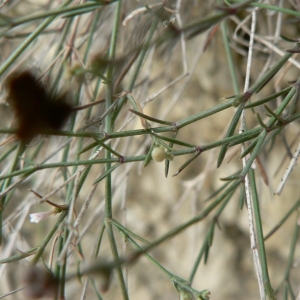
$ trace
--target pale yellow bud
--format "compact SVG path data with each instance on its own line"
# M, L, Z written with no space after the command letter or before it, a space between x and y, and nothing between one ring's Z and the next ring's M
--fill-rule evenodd
M161 162L165 160L167 155L166 154L165 148L163 146L159 146L155 148L152 151L151 155L154 161L159 162Z

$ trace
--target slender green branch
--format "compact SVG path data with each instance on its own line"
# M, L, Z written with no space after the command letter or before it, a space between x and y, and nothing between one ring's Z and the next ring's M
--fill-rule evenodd
M38 248L31 262L33 264L37 264L37 263L43 254L46 247L53 236L59 227L62 222L65 218L67 216L68 212L67 210L63 210L59 216L58 220L51 230L45 238Z
M293 267L294 257L295 251L299 237L299 225L297 221L295 223L295 227L292 240L291 242L290 251L288 258L286 270L284 277L284 280L289 280L290 273ZM297 216L298 219L299 215L299 213Z
M86 160L68 161L56 163L43 164L35 166L30 166L18 171L10 172L7 174L0 176L0 180L24 174L23 177L26 177L39 170L51 168L76 166L85 165L89 166L94 164L117 163L115 162L127 163L141 161L145 160L146 156L133 156L123 157L119 158L121 157L106 159L107 158L99 159ZM172 151L171 154L177 156L188 154L201 153L225 144L235 141L235 144L239 144L241 140L242 141L247 141L257 136L262 132L262 128L255 128L244 133L226 138L222 140L205 145L181 150Z
M233 100L230 100L228 101L215 106L214 107L201 112L198 114L192 115L192 116L177 122L175 124L178 129L182 128L190 124L205 118L209 116L217 113L221 111L231 107L232 105Z
M123 299L129 299L121 265L119 263L120 259L119 258L118 250L113 231L112 225L109 221L112 217L112 182L110 169L112 168L109 161L111 158L112 153L111 153L110 149L105 149L105 158L107 161L105 165L105 170L107 174L105 184L105 224L110 245L114 261L117 265L117 274L119 281L122 293ZM114 61L116 52L117 42L117 35L118 37L120 18L122 1L119 1L116 5L113 28L108 56L108 60ZM113 102L114 94L113 81L114 64L109 64L107 72L107 77L108 81L106 91L106 110L109 110ZM109 135L113 130L114 125L112 117L112 112L109 112L106 117L105 122L105 130ZM110 144L107 145L110 147Z
M226 53L231 79L233 86L234 93L237 94L239 93L239 89L237 76L235 66L236 65L234 61L230 45L228 34L229 30L228 29L227 22L225 19L225 21L221 23L221 28L224 45L224 46Z
M134 253L133 258L136 259L139 255L152 249L156 247L167 240L175 236L184 230L197 223L203 220L209 215L211 211L217 207L224 199L227 195L233 191L240 185L241 181L239 178L238 180L234 181L227 189L227 190L214 201L204 209L203 208L202 212L190 220L183 224L176 227L161 237L150 243L152 244L148 246L144 248L143 247L143 251L138 251L135 255Z
M293 87L288 87L282 90L277 93L273 94L272 95L257 101L250 103L245 106L245 109L252 108L258 106L259 106L268 102L272 100L289 92L292 88Z
M252 199L253 199L253 206L254 216L256 228L256 236L257 238L259 255L262 269L263 282L265 291L268 298L269 299L276 299L270 281L269 277L267 261L265 249L265 245L263 236L263 232L259 205L259 201L257 191L257 186L256 186L254 170L250 169L248 174L250 183Z
M3 215L5 207L7 204L8 200L7 195L2 193L6 190L12 181L12 177L7 177L7 179L2 183L1 184L0 203L0 245L2 245L3 237ZM25 144L23 143L19 143L17 151L13 160L10 166L8 173L9 174L13 173L17 166L20 161L20 157L24 152L26 148Z
M293 53L288 52L278 61L257 80L244 94L239 95L235 98L233 102L233 106L237 107L239 105L243 102L247 102L253 94L258 93L275 75L285 64L293 54ZM296 43L293 48L293 50L298 50L300 49L298 43ZM290 91L294 90L294 88Z
M21 260L32 255L37 251L38 247L35 247L27 251L23 252L20 253L9 257L4 259L0 260L0 264L2 264L14 262Z
M284 216L276 225L264 238L264 240L266 240L276 232L288 219L292 214L295 211L299 208L300 204L300 200L298 200L290 209Z
M189 277L189 282L192 283L193 281L200 263L203 256L204 254L206 259L205 264L207 259L209 249L212 245L213 235L214 229L217 224L218 220L219 217L233 195L235 191L236 190L232 190L227 196L226 198L220 206L219 210L218 210L214 216L213 220L207 232L207 234L201 248L199 253L194 264L193 263L193 268ZM223 193L227 194L226 191Z
M66 13L71 13L76 15L89 12L100 7L100 6L105 5L97 2L92 3L90 2L88 3L82 4L74 6L66 7L62 7L58 9L52 10L46 11L48 12L34 13L34 14L23 17L12 19L10 19L10 26L13 27L18 26L25 23L30 22L41 19L44 19L48 17L52 17L63 16L63 17L70 16L70 15ZM6 22L0 22L0 27L2 26L6 26ZM110 1L113 2L118 1L116 0L114 1Z

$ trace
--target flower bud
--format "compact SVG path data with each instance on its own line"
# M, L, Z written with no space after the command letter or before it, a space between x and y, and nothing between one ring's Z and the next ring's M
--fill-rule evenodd
M151 155L153 160L157 162L161 162L165 160L166 158L166 152L164 147L162 146L157 146L159 147L155 147L152 151Z

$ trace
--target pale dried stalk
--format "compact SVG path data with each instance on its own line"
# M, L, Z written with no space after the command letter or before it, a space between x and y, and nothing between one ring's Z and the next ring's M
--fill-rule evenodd
M280 195L285 184L288 178L297 162L298 158L300 154L300 141L298 145L298 146L291 160L289 165L284 174L274 194L279 195Z
M256 35L254 35L254 40L258 41L259 42L269 48L269 49L277 54L282 57L283 56L287 53L276 46L272 43L268 41L264 38L260 36ZM237 32L237 31L242 28L246 34L252 35L248 28L244 25L240 25L240 28L238 26L237 28L234 35L236 38ZM300 63L298 62L293 58L289 58L288 61L293 64L293 65L299 69L300 69ZM229 18L235 22L235 23L240 24L240 20L235 16L233 16Z

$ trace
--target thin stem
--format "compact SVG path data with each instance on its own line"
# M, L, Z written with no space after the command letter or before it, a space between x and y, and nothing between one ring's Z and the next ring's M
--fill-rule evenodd
M64 210L60 215L58 220L51 230L45 238L43 242L41 243L32 260L31 263L35 265L39 260L43 254L46 247L49 242L59 227L61 223L65 218L67 216L68 212L67 210Z
M284 280L289 280L289 276L291 271L293 267L293 263L295 251L297 244L297 243L299 236L299 229L298 219L295 223L295 227L292 240L291 242L290 251L288 258L286 270L284 277ZM297 218L299 218L299 214L298 213Z
M236 65L234 62L231 49L229 44L229 40L227 35L229 31L228 28L226 19L225 21L221 23L221 27L223 40L227 58L228 64L229 69L232 81L233 86L233 90L235 94L238 94L239 93L239 89L236 71L235 69L235 65Z
M161 237L152 242L151 245L148 246L144 248L143 247L143 251L135 253L132 258L135 259L141 254L148 251L153 248L156 247L165 241L175 236L184 230L197 223L203 220L209 215L212 210L216 208L219 204L223 202L227 195L233 191L238 187L241 182L241 180L235 180L227 189L227 190L214 201L204 209L203 208L202 212L190 220L181 225L178 226L171 230L167 233Z
M8 188L12 181L12 178L8 178L1 184L0 203L0 245L2 245L3 233L3 215L5 207L7 204L8 199L6 196L6 194L2 194L5 190ZM8 174L14 172L20 160L20 156L25 152L26 147L24 143L19 143L17 151L9 169L9 170Z
M290 209L284 216L277 224L264 238L264 240L266 240L276 232L285 222L290 216L300 205L300 200L298 200Z
M126 228L116 221L114 220L110 221L116 226L123 236L124 234L127 241L127 238L134 246L137 250L143 250L143 248L137 243L134 240L131 236L140 240L141 238L135 234L131 232ZM172 278L173 274L168 271L167 269L163 267L160 263L147 253L145 251L144 255L155 265L168 276L171 278ZM143 240L144 243L151 244L147 241Z
M116 243L111 222L108 220L112 220L112 183L111 174L109 171L112 167L109 161L111 158L112 152L105 148L105 157L107 161L105 165L105 170L107 174L105 182L105 224L110 245L112 253L114 260L117 265L116 269L122 293L123 299L129 299L121 265L119 263L120 260ZM119 30L121 7L122 1L119 1L116 5L113 28L108 56L108 60L114 61L115 57L116 50L117 44L117 39ZM114 64L110 64L107 71L107 76L108 82L106 90L106 111L110 108L113 103L113 99L114 95L113 90L113 81ZM105 122L105 130L108 135L113 131L114 126L112 116L112 112L109 112L106 117ZM110 148L110 143L108 145Z
M236 190L232 190L228 195L221 205L219 209L214 216L212 224L211 224L207 234L201 248L199 253L194 264L193 263L193 268L189 277L189 282L192 283L193 281L202 258L206 251L211 247L212 243L212 236L210 235L213 235L214 227L217 225L218 219L224 209L233 195L235 191ZM210 233L212 230L212 234Z
M254 170L250 169L248 174L250 183L252 200L253 200L253 209L255 221L256 229L256 234L258 246L259 255L262 271L262 276L264 288L264 290L268 299L276 299L270 282L266 255L265 248L261 218L260 210L259 206L259 202L256 185L255 178Z
M98 3L84 3L86 4L82 4L74 6L67 7L63 7L45 12L37 13L23 17L18 18L10 20L12 24L13 27L18 26L25 23L30 22L48 17L55 17L66 14L65 15L65 17L70 16L70 15L66 13L78 14L85 13L92 11L91 10L97 9L104 4ZM0 23L0 27L6 24L4 23Z

